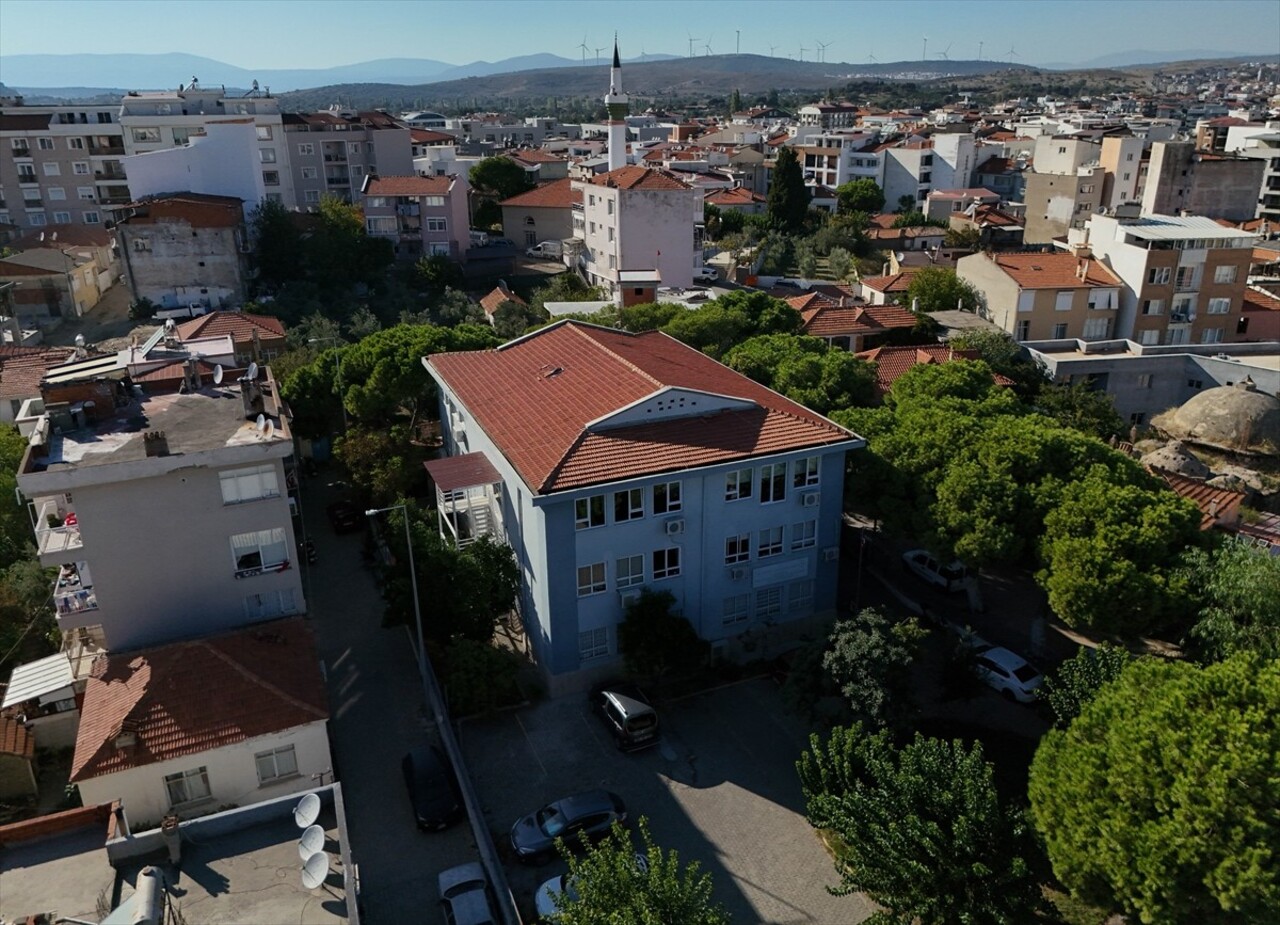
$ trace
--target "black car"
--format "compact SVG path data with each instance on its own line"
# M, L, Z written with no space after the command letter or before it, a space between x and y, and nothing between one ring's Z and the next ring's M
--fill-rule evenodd
M611 682L598 685L591 690L589 700L592 709L602 720L614 738L618 748L624 751L639 750L657 744L659 740L659 719L648 698L640 688L628 682Z
M517 858L524 862L533 862L550 858L555 854L555 838L563 838L567 846L580 847L582 837L593 839L606 835L614 822L625 822L627 815L625 804L617 794L603 790L593 790L551 802L535 812L518 820L510 831L510 841Z
M338 501L327 505L326 513L331 525L336 533L342 534L358 531L364 529L367 520L365 512L358 504L350 501Z
M418 828L423 831L440 831L461 819L464 813L463 803L457 781L451 766L439 748L433 746L429 748L417 748L405 755L402 761L402 770Z

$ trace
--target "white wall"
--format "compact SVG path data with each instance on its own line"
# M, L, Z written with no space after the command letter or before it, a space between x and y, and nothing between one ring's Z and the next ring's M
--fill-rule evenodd
M207 136L192 138L188 146L150 152L123 157L122 161L128 180L130 194L135 200L163 193L188 192L238 197L243 200L246 218L266 196L255 125L242 123L210 123ZM288 173L288 164L272 165L281 175L282 184Z
M78 784L84 805L122 800L132 828L138 831L152 827L171 811L164 777L205 766L212 795L210 799L178 809L177 813L185 818L207 814L227 805L243 806L311 789L316 785L310 776L333 768L325 721L317 722L201 753L188 755L85 780ZM298 769L296 776L263 785L258 783L255 754L290 744L294 745Z

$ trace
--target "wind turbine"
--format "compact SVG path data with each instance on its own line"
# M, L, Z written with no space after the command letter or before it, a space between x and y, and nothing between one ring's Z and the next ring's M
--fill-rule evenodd
M1010 48L1008 52L1009 58L1009 66L1011 67L1013 62L1013 58L1018 56L1014 46L1011 44Z
M711 40L714 36L714 34L709 35L704 43L704 52L705 56L711 56L713 53L710 43Z
M922 59L923 61L927 61L927 44L928 40L927 36L923 36Z
M984 44L984 41L979 41L978 56L977 60L982 61L982 52Z
M776 49L779 45L770 45L770 57L773 57Z
M936 54L944 60L950 61L948 54L950 49L954 43L950 43L945 50Z
M598 66L600 62L600 52L605 50L605 46L600 48L595 48L595 61Z
M828 42L824 43L815 39L815 42L818 48L818 59L820 62L825 61L825 53L826 49L832 42Z
M688 33L689 47L689 57L694 57L694 43L701 40L700 39L693 37L691 33Z
M878 64L878 59L874 55L869 52L868 54L869 62Z
M582 52L582 65L585 66L586 58L586 54L590 47L586 43L586 33L584 33L584 37L582 42L579 47Z
M804 47L802 44L799 48L799 59L802 63L804 60L803 56L806 51L811 50Z

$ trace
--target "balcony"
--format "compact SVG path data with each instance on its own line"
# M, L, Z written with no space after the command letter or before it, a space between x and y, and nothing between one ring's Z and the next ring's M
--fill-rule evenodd
M62 510L56 499L46 498L32 502L37 546L41 558L63 556L45 564L55 564L66 561L65 554L75 550L81 549L83 545L75 512Z
M91 156L117 156L124 155L126 152L123 145L111 145L107 146L97 145L89 145L89 152Z
M344 154L330 154L326 153L323 160L327 163L347 163L347 156Z
M329 186L339 186L346 187L350 186L350 177L346 175L342 175L330 176L326 175L326 181Z
M16 146L12 148L12 156L16 158L31 157L31 151L29 146Z
M96 179L105 181L114 180L123 181L127 180L126 173L121 169L104 168L95 170L94 175Z
M131 197L126 194L104 194L100 193L98 199L99 203L103 205L122 205L131 201Z

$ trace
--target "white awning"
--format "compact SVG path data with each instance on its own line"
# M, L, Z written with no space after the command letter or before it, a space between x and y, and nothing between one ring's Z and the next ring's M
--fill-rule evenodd
M70 688L75 680L70 660L65 653L58 653L51 656L21 665L14 669L0 709L35 699Z

